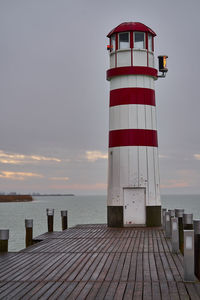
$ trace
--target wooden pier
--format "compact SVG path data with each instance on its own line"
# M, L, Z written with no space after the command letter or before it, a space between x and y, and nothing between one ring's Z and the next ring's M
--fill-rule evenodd
M60 232L46 233L36 238L42 241L19 252L0 255L0 299L93 299L97 300L108 299L142 299L146 300L151 299L200 299L200 282L189 283L183 282L183 258L181 254L172 254L170 240L165 238L162 228L109 228L105 225L77 225L76 227Z

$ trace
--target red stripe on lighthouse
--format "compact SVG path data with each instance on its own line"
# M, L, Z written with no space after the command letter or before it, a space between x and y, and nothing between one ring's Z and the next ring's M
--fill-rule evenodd
M124 129L122 130L114 130L109 132L109 147L113 147L132 146L143 146L158 147L157 132L156 130L138 129Z
M111 90L110 93L110 107L120 105L135 104L150 105L155 106L155 91L151 89L145 88L122 88L120 89Z
M110 80L112 77L124 75L145 75L150 76L156 78L157 78L157 73L158 73L156 69L150 67L136 66L127 66L125 67L120 67L114 68L107 70L107 80Z

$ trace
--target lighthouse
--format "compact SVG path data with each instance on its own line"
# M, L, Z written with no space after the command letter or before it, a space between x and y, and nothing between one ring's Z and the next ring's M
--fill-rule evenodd
M161 209L159 176L158 147L156 116L155 87L155 81L158 77L158 72L154 65L154 40L156 33L144 24L136 22L125 22L114 28L107 36L110 40L108 47L110 59L110 66L107 72L107 79L110 83L109 122L108 175L107 214L109 227L146 226L161 226ZM165 61L167 57L159 56L159 67L163 74L163 78L167 70Z

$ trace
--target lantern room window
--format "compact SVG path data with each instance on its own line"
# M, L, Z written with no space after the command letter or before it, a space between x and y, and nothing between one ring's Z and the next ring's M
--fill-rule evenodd
M111 51L115 51L116 47L116 35L115 34L111 36L111 47L110 51L113 52Z
M119 33L119 49L125 49L130 48L129 33Z
M143 32L134 32L134 48L139 49L143 49L147 48L145 46L145 33Z
M148 49L149 51L153 51L152 42L153 42L152 35L150 34L148 34Z

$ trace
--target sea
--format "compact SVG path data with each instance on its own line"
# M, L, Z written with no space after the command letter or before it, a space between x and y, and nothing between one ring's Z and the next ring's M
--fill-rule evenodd
M61 231L61 210L68 210L68 224L70 228L78 224L97 224L106 223L107 217L106 195L91 195L89 196L35 196L33 202L0 203L0 229L9 229L9 252L15 252L25 248L25 219L33 219L33 236L35 237L43 233L47 232L47 223L46 208L54 208L54 231ZM186 213L193 213L194 219L200 219L200 195L162 195L161 198L163 208L171 209L180 208L184 208Z

